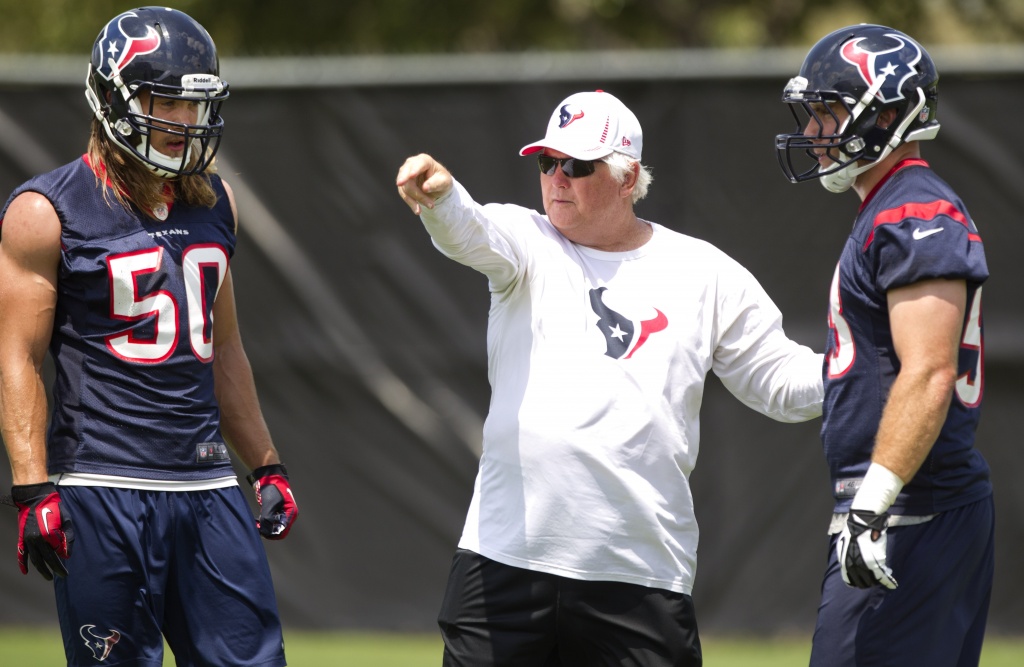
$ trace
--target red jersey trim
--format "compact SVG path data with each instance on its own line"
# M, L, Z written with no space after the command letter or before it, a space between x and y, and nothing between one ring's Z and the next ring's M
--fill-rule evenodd
M102 179L106 187L113 189L113 184L109 177L105 164L101 162L97 165L93 165L88 153L82 155L82 159L90 168L97 177ZM166 209L163 213L162 217L158 216L154 216L161 220L166 219L170 213L173 204L174 192L170 183L165 182L163 185L163 194L171 199L166 204ZM131 198L128 193L124 193L130 200Z
M875 231L879 226L887 224L897 224L908 218L919 219L923 221L929 221L941 215L947 216L963 225L969 229L969 222L965 215L950 202L946 200L937 200L930 202L911 202L898 207L884 210L875 217L872 232L868 235L862 250L866 252L874 238ZM908 166L929 166L923 160L915 159L909 159L901 162L892 169L872 191L865 200L865 204L870 200L880 186L884 183L897 171ZM968 241L981 242L980 234L968 232Z

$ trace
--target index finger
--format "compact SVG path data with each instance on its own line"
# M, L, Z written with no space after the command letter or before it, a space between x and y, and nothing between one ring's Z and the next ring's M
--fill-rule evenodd
M410 181L426 173L430 166L430 163L424 155L418 155L406 159L399 169L396 181L396 185L401 187Z

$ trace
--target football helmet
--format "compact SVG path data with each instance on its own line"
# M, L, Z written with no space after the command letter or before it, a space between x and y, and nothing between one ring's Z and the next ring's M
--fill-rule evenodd
M219 61L213 40L202 26L186 14L170 8L143 7L121 13L106 24L95 41L86 81L85 97L112 141L158 175L169 178L203 172L212 161L222 138L223 124L220 108L228 93L228 84L219 77ZM198 111L194 124L162 119L154 115L155 106L166 99L194 101ZM180 157L163 154L152 147L151 134L155 131L183 137L185 147Z
M794 183L818 178L830 192L843 192L851 186L858 174L869 169L904 142L934 139L940 127L936 119L938 74L930 56L916 41L900 31L879 25L861 24L840 29L821 39L808 53L797 76L791 79L785 87L782 98L796 120L796 132L776 136L776 150L781 168L789 180ZM879 115L890 109L897 111L894 120L885 127L878 126ZM827 157L832 163L822 164L821 157Z

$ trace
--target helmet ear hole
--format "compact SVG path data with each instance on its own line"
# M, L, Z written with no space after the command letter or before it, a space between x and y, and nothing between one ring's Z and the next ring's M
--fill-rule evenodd
M882 111L878 116L876 123L881 129L889 129L896 121L898 114L897 109L890 108Z

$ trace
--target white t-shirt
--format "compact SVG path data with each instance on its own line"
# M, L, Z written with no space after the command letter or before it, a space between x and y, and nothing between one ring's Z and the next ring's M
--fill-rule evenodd
M690 594L695 576L698 532L688 480L698 455L699 415L706 373L712 369L740 402L779 421L804 421L822 414L822 356L784 336L781 314L750 273L712 245L652 223L653 237L638 250L610 253L579 246L566 239L538 212L512 205L478 205L457 182L452 191L420 216L439 251L489 277L491 296L487 341L491 402L483 433L483 452L469 511L459 546L505 564L577 579L627 582Z

